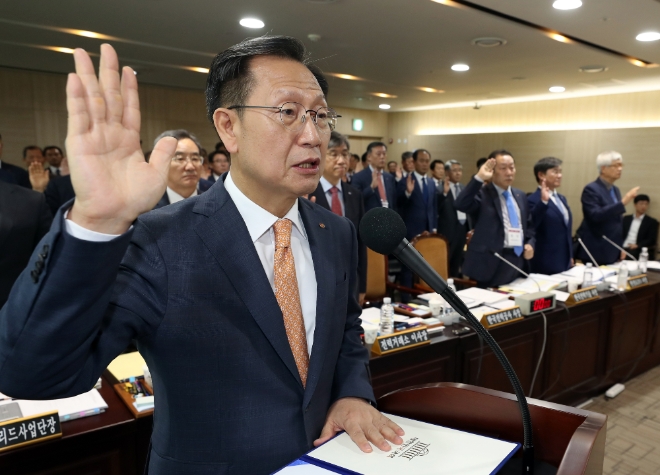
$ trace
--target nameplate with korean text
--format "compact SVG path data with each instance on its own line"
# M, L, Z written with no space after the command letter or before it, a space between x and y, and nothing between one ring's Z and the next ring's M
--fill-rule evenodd
M59 416L57 411L10 420L0 423L0 452L12 449L16 447L27 445L62 436L62 433Z
M645 286L649 285L649 283L648 278L646 274L643 274L628 278L628 289L631 290L636 288Z
M519 306L482 314L481 322L484 328L488 329L496 327L517 321L522 320L524 317Z
M566 305L575 305L590 301L595 300L599 298L596 286L589 287L570 292L569 297L566 301Z
M373 354L382 355L430 343L429 335L425 326L413 328L403 331L388 335L378 336L373 345L371 351Z

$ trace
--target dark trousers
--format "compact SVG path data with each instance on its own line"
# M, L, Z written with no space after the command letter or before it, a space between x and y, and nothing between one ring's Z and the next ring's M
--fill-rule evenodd
M456 277L460 277L460 267L461 267L464 255L464 250L468 228L467 222L464 224L457 223L457 229L454 240L449 243L449 276Z
M478 282L477 286L481 288L493 287L497 287L501 285L507 284L519 277L525 277L517 271L503 262L499 261L495 272L490 280L486 282ZM508 261L527 272L526 263L522 254L518 257L512 249L506 248L499 254Z

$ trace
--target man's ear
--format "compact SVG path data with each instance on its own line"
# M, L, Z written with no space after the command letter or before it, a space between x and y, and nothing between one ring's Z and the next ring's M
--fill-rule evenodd
M240 130L240 126L237 114L232 110L224 108L219 108L215 110L213 117L214 126L221 140L230 154L238 153L237 132Z

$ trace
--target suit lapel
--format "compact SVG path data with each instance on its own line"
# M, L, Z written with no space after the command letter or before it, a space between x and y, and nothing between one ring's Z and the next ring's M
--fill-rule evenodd
M248 231L244 221L226 190L221 180L199 199L193 211L209 217L196 227L195 231L213 255L263 333L298 383L302 386L300 378L287 337L280 309Z
M348 187L344 184L342 187L342 193L344 201L344 205L345 217L351 221L355 223L357 220L357 215L356 217L358 207L354 205L355 200L356 196L353 191L348 189Z
M303 407L307 406L316 387L324 361L332 322L330 311L333 307L335 280L335 269L331 250L335 248L332 239L332 232L324 221L321 215L310 203L299 199L299 209L309 241L317 284L316 323L314 335L314 340L304 398Z
M485 191L490 194L494 207L501 222L504 226L503 216L499 194L496 189L492 183L486 186Z

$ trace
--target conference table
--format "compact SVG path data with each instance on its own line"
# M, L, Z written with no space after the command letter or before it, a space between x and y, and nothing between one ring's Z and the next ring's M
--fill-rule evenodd
M660 274L649 272L649 285L623 293L601 293L600 299L569 307L559 303L556 309L545 312L547 323L547 342L531 395L530 387L541 353L544 337L544 318L539 314L489 330L514 367L528 396L561 404L575 405L599 394L615 383L623 382L660 364ZM147 453L152 421L151 416L135 419L113 390L111 375L106 371L100 391L109 408L103 414L62 423L62 438L0 452L0 473L15 475L130 475L142 473ZM414 385L439 382L461 382L512 393L509 382L495 357L473 331L456 337L448 327L441 335L433 336L431 343L381 356L372 356L370 363L372 381L377 398L394 390Z

